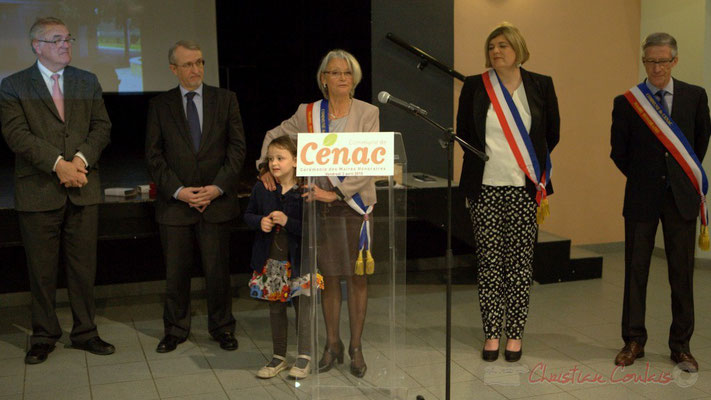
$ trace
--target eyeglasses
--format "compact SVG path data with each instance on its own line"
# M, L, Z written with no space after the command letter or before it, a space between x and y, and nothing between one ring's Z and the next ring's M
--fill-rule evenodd
M335 78L343 76L344 77L348 78L352 78L353 74L352 71L325 71L322 73L330 75Z
M670 66L675 59L675 57L673 57L669 59L662 59L656 60L643 58L642 60L645 65L652 66L657 65L661 67L666 68Z
M199 59L194 62L190 62L178 65L179 64L171 64L184 69L192 69L193 67L202 68L204 67L205 61L204 59Z
M67 38L51 40L36 39L37 41L50 44L57 46L61 45L62 44L72 45L76 40L76 38L71 37L67 37Z

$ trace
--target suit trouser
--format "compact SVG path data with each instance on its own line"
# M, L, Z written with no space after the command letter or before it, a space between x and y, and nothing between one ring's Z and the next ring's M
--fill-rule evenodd
M96 251L98 228L98 205L81 206L73 205L68 198L66 204L59 209L43 212L18 212L18 219L23 243L25 248L32 299L32 325L33 333L30 340L31 344L42 343L55 343L63 334L55 312L57 280L60 250L61 245L64 255L68 295L73 318L73 325L70 337L71 341L80 343L98 335L94 319L95 314L94 287L96 272Z
M663 231L665 250L668 266L668 279L671 287L672 301L672 322L669 335L669 346L672 351L681 352L689 352L689 343L694 327L693 280L694 256L696 221L683 219L675 204L671 190L666 191L660 218ZM647 221L636 221L625 218L625 281L622 323L622 336L625 343L633 340L644 346L647 339L647 332L645 327L646 293L651 257L654 246L656 233L659 220Z
M228 223L209 223L202 219L197 224L179 226L160 224L160 233L166 265L166 300L163 314L165 333L186 339L190 331L191 319L190 288L191 272L195 258L195 241L197 240L201 255L202 267L205 276L207 296L208 318L208 329L213 338L224 332L234 332L235 320L232 314L232 300L229 265L229 243L230 233Z

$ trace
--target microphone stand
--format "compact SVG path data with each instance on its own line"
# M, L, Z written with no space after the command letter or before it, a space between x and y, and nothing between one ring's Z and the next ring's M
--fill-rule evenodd
M440 143L447 152L448 171L447 182L447 223L445 263L446 265L446 382L445 386L446 392L445 399L450 400L451 390L451 336L452 278L453 253L452 250L452 191L453 169L453 145L456 140L462 147L462 148L471 152L483 160L488 161L489 157L483 152L475 148L455 134L453 128L446 128L417 110L406 110L424 120L431 125L440 130L443 134ZM423 396L417 396L417 400L424 400Z

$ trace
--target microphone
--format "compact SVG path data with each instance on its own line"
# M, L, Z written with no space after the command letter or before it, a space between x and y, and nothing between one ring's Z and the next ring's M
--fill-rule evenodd
M414 104L404 101L391 95L385 91L381 91L378 95L378 101L384 104L389 103L405 110L418 114L422 115L426 115L429 113L427 111Z

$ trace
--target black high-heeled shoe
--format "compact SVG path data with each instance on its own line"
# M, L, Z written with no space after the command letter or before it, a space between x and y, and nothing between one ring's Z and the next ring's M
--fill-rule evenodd
M522 355L522 349L518 350L520 351L513 351L505 350L505 360L508 362L516 362L520 360Z
M351 374L358 378L363 378L367 370L367 366L364 360L362 352L362 346L358 346L353 348L349 346L349 355L351 359L350 370ZM354 355L360 352L361 359L363 359L363 364L360 366L356 366L355 359Z
M483 360L488 362L492 362L497 360L499 355L499 350L498 348L495 350L490 350L482 349L482 358Z
M520 360L522 355L522 342L519 351L515 351L505 350L504 356L505 354L505 360L508 362L516 362Z
M333 367L336 362L339 364L343 364L344 354L344 347L343 342L339 341L337 350L331 349L327 343L324 349L324 352L320 360L318 365L318 369L319 373L326 372L333 368Z

